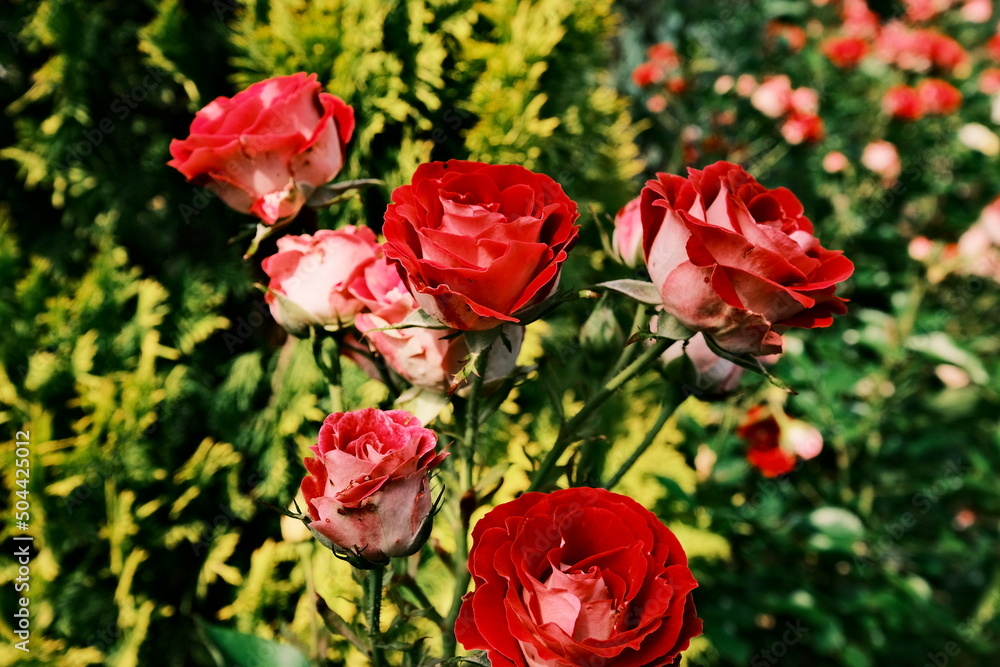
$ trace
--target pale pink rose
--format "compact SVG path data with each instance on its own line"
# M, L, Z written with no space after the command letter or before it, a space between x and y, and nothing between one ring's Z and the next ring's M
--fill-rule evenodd
M429 472L443 461L447 454L436 451L437 435L422 426L415 416L405 411L368 408L352 412L331 414L325 420L318 436L318 443L310 448L314 456L304 460L308 473L300 485L311 518L310 529L329 544L363 562L384 563L390 558L407 556L419 550L429 535L433 516Z
M823 449L823 437L817 428L801 420L795 419L789 419L781 427L779 442L780 447L787 452L794 452L800 459L810 459L816 457Z
M849 164L848 158L841 152L837 151L831 151L825 155L822 164L824 170L828 173L838 173L846 169Z
M957 256L961 264L961 269L963 273L990 278L1000 283L1000 196L984 209L978 221L967 230L960 238L957 245Z
M654 94L646 101L646 106L649 111L653 113L659 113L665 110L667 106L667 100L662 94Z
M789 100L789 108L793 111L802 114L816 114L819 109L819 98L818 94L814 89L806 87L800 87L792 91Z
M964 19L972 23L985 23L991 19L993 12L993 4L992 0L966 0L961 10L961 14Z
M353 109L337 97L324 92L315 75L297 74L272 78L255 84L231 98L219 97L198 112L190 128L190 136L183 140L173 140L170 145L171 160L168 165L174 167L192 182L209 188L231 207L241 212L253 214L267 225L295 216L314 190L332 180L343 167L345 149L354 129Z
M305 334L310 326L338 327L350 323L364 305L350 290L352 284L362 276L366 267L375 261L378 246L373 232L367 227L346 226L336 230L320 230L313 235L291 235L280 238L277 242L278 253L263 259L262 268L270 279L265 299L275 320L293 335Z
M862 153L861 162L866 168L882 176L884 183L893 184L901 173L902 168L898 153L895 146L890 142L883 140L878 140L868 144Z
M738 95L745 98L750 97L757 87L757 82L753 75L747 74L742 74L737 78L735 88Z
M722 75L716 79L713 89L716 93L722 95L727 93L732 90L735 84L735 78L729 75Z
M614 220L614 229L612 237L612 248L616 260L631 268L638 266L644 261L642 247L642 223L640 213L640 198L636 197L618 212Z
M789 77L785 75L779 75L766 78L756 89L750 97L751 104L763 114L772 118L778 118L790 109L792 94L792 89Z
M388 366L412 385L441 393L447 393L451 390L455 375L463 366L470 352L465 340L455 329L437 329L414 327L380 330L387 327L397 327L420 308L409 292L396 267L381 257L366 267L362 278L353 283L352 292L365 306L365 310L356 316L354 322L363 338L385 361ZM508 350L502 340L497 340L490 349L484 382L489 383L508 376L514 371L519 350L523 341L523 326L507 325L502 329L512 347ZM375 379L381 379L377 369L365 360L355 357L356 361Z
M928 260L931 256L934 250L934 244L931 240L924 236L918 236L911 240L908 247L908 253L913 260L922 262Z

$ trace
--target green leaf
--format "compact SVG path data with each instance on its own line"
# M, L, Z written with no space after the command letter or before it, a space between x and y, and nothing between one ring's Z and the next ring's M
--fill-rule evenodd
M658 314L656 323L657 327L655 332L657 337L673 340L686 340L694 336L696 332L683 325L676 317L662 309Z
M653 283L631 279L619 279L621 280L608 281L596 285L622 293L639 302L654 305L661 305L662 301L659 290Z
M304 655L293 647L202 622L202 627L211 647L215 648L225 660L223 664L233 667L248 667L265 664L275 667L311 667L310 663Z
M864 527L862 521L853 513L842 508L834 507L824 507L815 510L808 516L808 522L817 532L809 541L811 546L822 551L851 551L853 544L864 539Z
M315 190L306 202L310 208L323 208L343 200L359 191L374 185L383 185L383 181L375 179L361 179L348 181L323 185Z

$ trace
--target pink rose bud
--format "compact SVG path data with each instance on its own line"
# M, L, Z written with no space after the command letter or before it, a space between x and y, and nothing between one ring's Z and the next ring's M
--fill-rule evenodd
M751 96L757 86L757 81L751 74L741 74L736 81L735 88L738 95L745 98Z
M849 163L847 158L842 152L836 151L832 151L824 156L822 164L824 170L828 173L838 173L846 169Z
M353 284L352 292L365 306L366 310L355 317L355 325L371 348L381 356L389 367L412 385L441 393L450 392L456 374L462 369L470 351L464 337L452 329L410 327L394 329L390 328L403 324L419 307L400 276L395 265L382 257L365 267L363 277ZM510 345L510 350L500 338L490 348L484 382L489 383L507 377L515 370L517 357L523 340L524 328L516 325L506 325L503 330ZM359 364L375 379L381 379L377 369L359 360Z
M327 417L319 433L318 443L310 448L316 456L304 459L308 474L300 485L312 520L309 526L315 535L336 551L349 554L354 565L385 563L389 558L408 556L419 550L429 535L432 522L432 501L429 485L429 471L439 465L448 454L436 452L437 437L434 432L421 426L416 417L406 411L369 408L353 412L332 414Z
M709 347L702 333L698 333L683 344L672 345L660 358L666 366L686 356L694 370L694 388L699 391L695 394L700 398L719 398L730 394L736 390L744 373L744 369L731 362L716 355Z
M831 326L834 315L846 313L845 301L835 295L836 286L853 274L853 264L840 252L823 249L800 201L787 188L767 189L738 165L720 161L701 170L689 169L687 178L662 173L646 184L641 196L644 253L651 280L659 289L664 309L692 331L703 331L730 352L760 355L782 351L781 333L790 327L811 328Z
M972 23L984 23L989 21L993 12L993 4L992 0L966 0L961 10L961 14L964 19Z
M772 118L778 118L790 109L792 94L791 82L788 76L784 75L767 77L757 88L750 97L751 104L763 114Z
M791 94L789 102L790 108L793 112L800 114L816 114L819 109L819 98L818 94L814 89L806 87L801 87L794 90Z
M813 458L821 452L823 445L823 437L817 428L803 421L796 419L789 419L781 428L780 446L786 451L793 452L800 458L805 460Z
M276 321L293 335L302 335L307 332L310 325L337 328L351 323L355 315L364 305L350 290L353 283L361 278L366 267L375 261L378 248L374 233L367 227L346 226L336 230L320 230L314 235L284 236L277 241L278 253L263 259L262 268L270 279L266 300Z
M345 149L354 129L353 109L337 97L323 92L314 75L298 74L277 77L254 84L231 98L219 97L197 112L187 139L171 141L170 150L173 159L168 163L194 183L206 186L237 211L253 214L269 225L295 216L315 189L333 179L343 167Z
M934 250L934 244L931 240L924 236L918 236L911 240L908 247L909 254L912 259L923 262L928 260Z
M622 208L617 214L614 220L614 229L611 242L615 260L631 268L641 265L644 260L642 248L642 223L640 213L640 198L636 197Z

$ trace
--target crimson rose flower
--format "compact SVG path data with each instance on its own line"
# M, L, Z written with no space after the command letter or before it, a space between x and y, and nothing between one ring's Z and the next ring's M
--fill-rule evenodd
M518 320L517 313L546 299L556 288L561 266L578 236L577 206L551 178L515 165L497 165L454 160L420 165L410 184L396 189L384 216L385 255L398 263L410 290L422 309L443 323L459 330L482 330Z
M493 509L475 525L469 565L477 588L466 596L455 628L456 637L466 649L485 649L493 667L575 667L598 664L607 667L630 667L680 664L680 654L703 629L690 593L698 586L688 566L686 555L676 536L657 517L630 498L598 488L570 488L549 494L529 493Z
M853 273L853 264L838 251L825 250L813 235L813 224L803 214L803 205L787 188L766 189L739 165L721 161L702 170L690 169L688 178L661 173L642 190L641 211L644 233L643 245L648 271L660 294L664 308L690 330L705 332L730 352L763 355L782 351L781 333L789 327L810 328L831 326L834 314L847 312L843 299L834 295L837 285Z
M429 535L432 519L432 503L429 487L429 471L441 463L448 454L435 452L437 437L433 431L422 427L416 417L406 411L369 408L353 412L332 414L327 417L319 433L318 443L309 449L317 456L304 459L308 473L300 486L313 521L308 525L314 533L341 549L373 563L385 562L388 558L406 556L418 551Z
M168 163L194 183L207 186L235 210L255 215L268 225L296 215L313 191L333 179L343 166L345 149L354 129L354 110L337 97L323 92L314 74L299 73L258 82L231 98L219 97L196 113L188 139L171 141L170 150L173 159Z

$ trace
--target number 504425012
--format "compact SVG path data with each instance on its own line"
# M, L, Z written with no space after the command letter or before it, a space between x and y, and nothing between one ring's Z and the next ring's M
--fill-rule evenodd
M28 499L30 493L29 489L30 475L30 431L18 431L16 435L15 450L15 487L15 495L19 498L15 503L15 521L18 529L25 532L28 528L30 503Z

